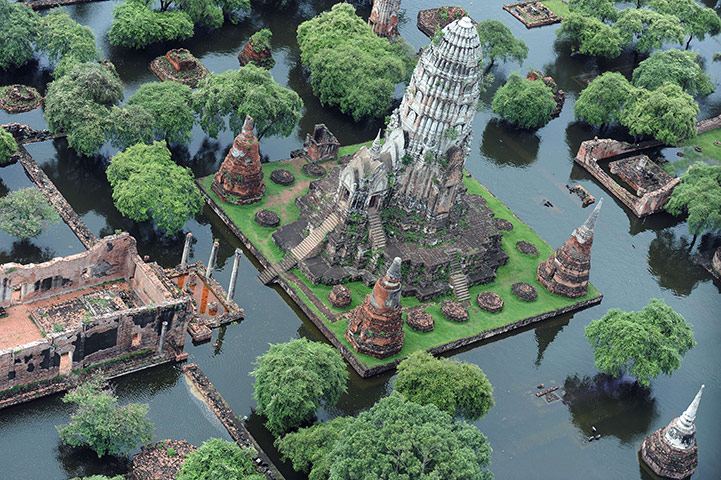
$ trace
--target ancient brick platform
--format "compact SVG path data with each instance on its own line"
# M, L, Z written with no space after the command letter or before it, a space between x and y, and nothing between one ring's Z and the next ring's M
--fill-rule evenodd
M175 480L181 469L188 455L195 452L198 448L184 440L175 440L167 439L147 445L141 447L141 451L133 457L129 469L128 480ZM175 452L173 456L169 454L170 449Z
M8 86L0 87L0 107L10 113L20 113L32 110L40 106L43 102L43 98L35 88L23 85L10 85Z
M423 33L430 38L434 37L436 31L444 28L454 21L468 14L463 8L456 6L446 6L437 8L418 11L417 22L417 28ZM474 26L477 26L477 22L473 21Z
M174 49L167 52L164 56L158 57L151 61L150 66L150 70L162 81L173 81L185 84L192 88L196 88L201 80L208 75L209 71L203 64L185 49Z
M564 19L558 16L539 1L535 0L528 0L526 1L503 5L503 9L507 11L522 23L529 29L559 23Z

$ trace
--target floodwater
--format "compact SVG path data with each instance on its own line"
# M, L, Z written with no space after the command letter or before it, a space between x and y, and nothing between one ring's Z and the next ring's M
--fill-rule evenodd
M721 244L719 235L703 235L692 250L685 223L663 213L639 221L571 160L581 142L596 135L621 135L614 131L598 132L573 121L573 102L587 79L601 71L616 70L630 75L634 63L644 59L629 51L613 62L569 55L569 45L554 42L558 25L528 30L500 8L503 0L459 3L477 20L496 17L529 45L529 55L520 71L537 68L552 76L568 94L561 116L536 132L519 132L503 125L485 107L475 116L473 148L466 168L554 247L559 246L590 212L565 190L565 184L581 184L597 198L606 198L596 230L591 280L605 296L601 305L459 352L452 357L480 365L494 386L496 405L477 425L488 437L493 448L491 469L498 479L529 478L648 479L636 456L645 435L665 425L685 409L702 383L707 384L698 415L699 466L694 479L718 478L721 471L721 348L721 285L690 259L700 249ZM247 312L243 323L214 332L212 342L197 347L187 344L191 362L198 363L239 416L248 416L248 427L273 457L272 440L253 411L251 372L254 359L272 343L300 337L322 340L320 333L277 288L263 287L256 278L258 264L246 254L241 261L235 299ZM316 123L325 122L345 145L371 139L383 122L356 122L334 110L321 107L310 91L307 73L300 63L294 34L297 24L332 6L332 2L318 0L255 8L242 22L174 45L189 48L213 72L238 68L236 56L251 33L265 26L273 30L274 78L302 95L306 109L297 131L288 138L264 138L260 148L270 161L286 158ZM140 252L167 267L179 263L186 231L194 232L192 258L206 261L214 238L220 241L216 278L228 285L234 249L241 244L207 208L174 237L162 237L148 224L137 224L121 217L113 206L104 171L112 151L109 147L98 158L77 158L62 140L30 145L28 149L96 235L106 235L122 228L138 238ZM612 307L638 311L652 298L662 298L692 323L698 343L672 377L659 377L647 390L597 376L592 353L583 335L585 326ZM69 409L56 396L0 412L0 478L64 479L80 474L123 472L123 465L100 462L89 453L61 448L54 426L67 421ZM149 402L156 438L185 438L197 444L213 436L227 437L223 429L190 392L177 367L163 367L118 380L116 389L122 401ZM95 30L102 53L114 62L126 86L126 100L142 83L156 80L148 68L149 61L172 46L163 45L141 52L109 47L106 38L115 1L69 7L72 17ZM62 222L38 239L20 244L0 235L0 260L38 261L82 250ZM200 176L215 172L233 140L228 131L216 139L207 138L197 126L190 147L174 147L174 158ZM347 391L337 407L318 413L321 419L358 414L392 389L393 375L387 374L365 381L352 374ZM417 11L439 5L423 0L404 0L402 34L416 49L429 41L415 26ZM43 90L48 79L45 58L21 71L0 75L0 83L29 83ZM532 394L539 383L560 386L573 396L572 404L538 402ZM716 79L721 78L721 65L710 60L713 53L721 50L720 37L690 44L705 58L705 70ZM1 189L14 189L29 185L18 165L0 169ZM17 121L38 128L45 126L40 110L18 115L0 114L0 122ZM701 101L701 119L721 113L721 91ZM495 81L485 101L518 65L509 64L494 68ZM279 464L288 478L304 478L284 464ZM603 438L585 443L594 426ZM366 3L358 12L367 17L370 7ZM666 158L676 158L670 148Z

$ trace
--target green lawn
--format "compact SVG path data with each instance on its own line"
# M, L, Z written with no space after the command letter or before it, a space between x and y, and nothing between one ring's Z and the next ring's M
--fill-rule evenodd
M542 0L541 4L544 4L547 8L560 17L565 17L569 15L570 11L567 3L561 0Z
M697 157L713 160L717 163L721 161L721 146L717 146L712 142L717 141L721 142L721 129L716 129L697 136L682 143L683 150L686 156ZM702 148L702 152L696 152L693 147L698 146Z
M510 258L508 264L498 269L496 279L490 284L475 286L470 289L472 303L469 322L460 324L446 320L440 313L440 306L444 298L434 299L425 310L435 318L435 329L430 333L419 333L404 325L405 339L403 349L399 354L382 360L356 353L357 360L369 367L386 363L406 356L416 351L428 349L543 313L572 305L599 296L599 291L591 285L587 296L577 299L570 299L549 293L536 279L536 270L538 263L548 257L553 251L533 230L520 220L501 202L474 179L465 177L464 181L469 193L483 196L497 217L511 221L515 228L510 232L504 232L502 243L504 249ZM333 313L350 310L360 304L370 289L360 282L347 284L351 291L352 305L342 310L329 306L328 297L331 287L322 285L314 285L297 270L293 271ZM505 307L501 312L493 314L480 310L474 302L479 292L489 290L503 297ZM511 292L511 284L524 281L535 286L538 292L538 300L528 303L513 296ZM341 320L331 324L325 316L320 315L341 342L353 350L344 337L346 321ZM514 246L521 239L535 244L540 253L538 257L529 257L520 253ZM402 299L403 307L412 307L420 304L415 297ZM319 313L316 308L312 307L313 312ZM307 298L297 289L302 298Z

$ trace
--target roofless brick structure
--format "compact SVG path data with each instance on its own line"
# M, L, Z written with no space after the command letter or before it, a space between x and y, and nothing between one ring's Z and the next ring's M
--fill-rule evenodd
M223 201L241 205L252 203L261 200L265 191L265 186L263 182L263 173L260 158L258 141L254 134L254 121L251 116L246 116L242 132L235 139L232 147L215 176L211 188Z
M692 402L682 415L671 421L667 427L658 430L646 437L641 448L641 458L656 474L664 478L683 479L692 475L698 465L698 450L695 438L696 429L695 424L695 418L704 387L703 384Z
M378 279L372 292L367 295L364 301L353 313L345 333L345 337L358 352L367 354L377 358L385 358L399 352L402 348L404 339L401 303L401 259L396 257L384 277Z
M544 262L539 264L537 272L537 280L544 285L549 292L571 298L576 298L587 295L591 260L591 248L593 243L595 223L596 223L603 199L601 199L594 210L583 225L575 230L569 239Z

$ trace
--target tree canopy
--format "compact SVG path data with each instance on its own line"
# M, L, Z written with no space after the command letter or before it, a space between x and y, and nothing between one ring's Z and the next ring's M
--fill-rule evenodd
M252 460L256 453L253 449L241 449L236 443L216 438L211 438L203 443L196 451L188 455L177 477L178 480L262 480L266 477L259 473Z
M396 84L409 78L414 62L409 53L407 44L401 42L392 44L386 39L377 36L363 19L356 15L354 7L346 3L338 3L329 10L299 25L297 39L301 52L301 60L311 71L311 85L314 93L324 105L337 106L343 113L351 115L357 122L361 118L382 116L390 107Z
M62 442L73 447L84 446L96 452L99 458L108 455L126 455L136 448L152 439L153 425L146 419L148 404L130 404L119 406L117 397L110 391L102 378L96 377L90 379L64 396L62 400L76 407L69 424L57 426Z
M671 198L664 208L670 213L677 216L687 214L688 231L694 235L698 235L706 231L721 231L721 166L713 166L698 162L691 167L680 179L679 184L674 188Z
M630 133L635 136L650 135L660 141L670 145L678 144L681 140L694 137L696 133L696 116L699 112L699 107L692 97L676 84L666 83L652 91L637 88L634 101L623 109L621 113L621 123L628 128Z
M40 17L39 26L39 32L36 42L37 49L46 53L51 62L58 62L53 73L56 78L68 72L70 68L76 64L97 60L99 56L96 46L94 33L89 27L81 25L72 19L67 13L58 10L54 10L44 16Z
M276 435L299 426L304 422L312 419L319 407L335 405L341 394L345 392L348 375L342 356L332 346L304 339L298 339L285 343L271 345L268 351L257 359L255 369L252 373L255 377L254 397L258 405L258 413L267 416L266 428Z
M633 73L633 84L638 87L642 87L651 90L655 90L665 83L673 83L680 86L687 93L693 96L702 95L709 95L715 88L710 78L702 69L698 62L698 54L694 52L672 49L670 50L660 50L652 53L650 57L640 63Z
M481 369L476 365L442 358L437 359L427 352L417 352L405 359L398 365L397 378L394 389L402 394L408 400L422 405L433 404L442 411L454 417L460 417L470 420L476 420L485 415L494 404L492 393L492 386Z
M4 129L0 127L0 167L10 162L11 156L18 150L18 146L12 134L11 134Z
M575 117L595 126L607 125L620 122L622 112L626 105L632 101L636 90L621 73L614 72L606 72L594 79L581 93L574 106Z
M135 221L145 221L151 218L158 227L171 235L181 230L187 220L202 210L203 200L194 182L193 174L189 169L176 165L171 159L171 155L164 142L155 142L151 145L139 144L131 146L113 157L106 171L107 178L113 190L112 194L115 206L123 215Z
M614 21L618 18L618 11L615 7L613 1L609 0L569 0L568 3L569 10L574 13L578 13L597 18L603 21L609 20Z
M59 217L55 209L43 195L41 191L35 186L10 192L0 199L0 229L10 235L22 239L32 238L40 235L50 222L58 221Z
M123 87L117 75L108 68L98 63L84 63L73 66L68 73L50 83L47 90L45 101L45 115L50 131L54 133L66 132L68 144L79 154L88 156L97 153L105 142L110 108L123 98Z
M647 52L660 47L666 42L677 43L682 42L684 31L677 17L645 9L625 9L620 14L618 20L613 26L613 30L618 33L622 45L627 45L636 42L635 49L641 52Z
M329 454L330 480L340 480L352 478L402 479L411 478L419 480L443 479L448 480L489 480L494 478L489 470L491 448L486 438L477 428L462 421L453 422L452 418L432 404L422 406L406 400L400 393L395 392L390 396L382 399L367 411L363 412L340 433L340 437Z
M595 17L586 16L579 13L571 13L564 18L561 24L561 28L556 32L559 38L570 42L573 50L587 55L614 58L620 54L622 47L622 39L618 32L610 26Z
M600 319L594 320L586 327L585 335L594 351L594 357L597 368L603 372L617 377L627 373L635 377L640 384L648 386L652 380L662 373L670 375L680 367L683 355L695 345L691 327L681 315L677 313L662 300L652 299L644 309L638 312L625 312L615 308L610 310Z
M0 48L0 69L7 70L25 65L33 58L33 46L38 30L38 16L29 5L18 2L1 1L0 6L0 30L2 37L2 48Z
M140 143L150 144L154 139L155 125L153 116L139 105L127 105L120 107L116 106L112 107L108 120L108 127L106 131L106 136L113 146L120 149L124 149L130 146Z
M701 5L695 0L650 0L650 7L661 13L675 16L679 21L685 33L688 37L685 48L688 49L693 38L704 39L706 35L714 36L721 32L721 20L716 12L711 8L705 7Z
M509 77L507 82L495 92L492 102L492 110L503 118L523 128L530 129L542 127L549 122L556 107L553 91L541 81L531 81L514 72Z
M270 72L254 65L248 64L235 71L229 71L219 74L210 74L201 81L197 89L192 95L192 105L200 117L199 122L204 131L214 139L220 131L226 129L225 115L229 115L229 127L236 134L240 132L246 115L253 117L259 139L266 135L290 135L300 119L303 107L302 101L296 92L281 86L275 82Z
M489 20L480 21L477 28L480 39L482 52L485 59L489 61L492 66L497 59L502 62L515 61L521 65L526 58L528 53L528 48L523 40L516 38L508 27L498 20Z
M190 141L191 133L194 122L194 112L191 105L191 87L177 82L150 82L142 85L128 100L127 105L140 107L152 116L155 128L154 135L155 139L164 139L171 143L186 143Z
M186 12L178 11L159 12L152 10L145 0L128 0L116 6L113 11L113 18L108 37L111 45L142 49L153 43L186 39L194 35L194 26L190 17Z

